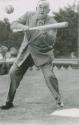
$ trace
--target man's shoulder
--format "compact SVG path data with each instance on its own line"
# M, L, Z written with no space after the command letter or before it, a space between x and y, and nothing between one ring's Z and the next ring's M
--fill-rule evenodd
M57 22L54 17L55 16L48 15L48 17L47 18L50 23L56 23Z
M28 11L26 12L29 17L32 16L36 15L35 14L35 12L33 11Z

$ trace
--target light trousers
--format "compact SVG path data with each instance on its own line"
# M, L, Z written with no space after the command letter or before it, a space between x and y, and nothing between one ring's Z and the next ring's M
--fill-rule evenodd
M15 64L14 63L10 70L9 75L10 73L10 78L11 82L10 80L10 86L7 99L7 102L13 102L15 95L17 89L25 73L28 69L30 67L34 65L33 59L32 59L31 55L29 55L23 64L19 67ZM47 63L49 64L45 64L41 66L40 65L40 69L41 69L45 79L45 81L48 87L53 95L55 99L59 99L60 101L61 97L59 91L58 81L53 71L52 64L53 63Z

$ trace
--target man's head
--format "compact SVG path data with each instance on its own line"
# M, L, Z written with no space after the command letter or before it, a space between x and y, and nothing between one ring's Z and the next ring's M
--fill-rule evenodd
M46 0L39 0L37 6L36 11L37 9L37 14L39 17L40 18L45 18L49 12L50 11L49 6L49 2Z

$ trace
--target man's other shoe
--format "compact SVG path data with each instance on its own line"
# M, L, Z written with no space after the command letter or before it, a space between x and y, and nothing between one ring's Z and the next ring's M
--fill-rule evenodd
M62 102L58 102L57 101L56 106L59 107L63 108L64 107L64 103L61 101Z
M3 110L7 110L11 108L13 108L13 103L10 103L8 102L4 105L0 106L1 109Z

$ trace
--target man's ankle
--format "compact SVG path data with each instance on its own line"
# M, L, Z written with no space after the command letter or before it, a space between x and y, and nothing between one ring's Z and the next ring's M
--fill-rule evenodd
M13 108L13 103L11 102L6 102L6 104L1 106L0 107L2 110L7 110L11 108Z

